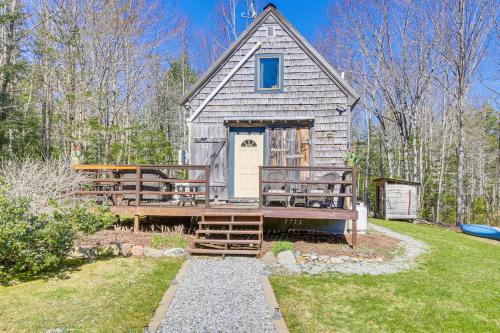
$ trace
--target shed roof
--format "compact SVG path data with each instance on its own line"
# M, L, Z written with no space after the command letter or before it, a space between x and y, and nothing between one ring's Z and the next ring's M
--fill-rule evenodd
M378 183L392 183L397 184L416 185L421 185L421 183L397 179L392 178L388 178L380 177L382 178L377 178L373 180L373 182Z
M192 86L186 94L180 99L180 104L184 105L199 91L203 88L206 84L217 72L229 58L237 52L241 45L246 42L259 27L264 23L268 16L273 15L279 23L311 58L338 86L340 90L346 94L350 105L354 106L359 99L359 95L351 85L345 80L339 74L316 49L280 14L274 5L267 5L264 9L262 13L253 20L253 21L237 39L209 68Z

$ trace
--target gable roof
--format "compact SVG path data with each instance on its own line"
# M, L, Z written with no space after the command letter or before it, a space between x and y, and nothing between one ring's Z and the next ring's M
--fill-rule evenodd
M274 16L285 31L287 31L292 38L331 79L348 98L348 103L353 106L359 101L359 95L349 83L339 75L339 74L317 50L277 11L277 9L273 6L268 5L260 15L256 17L253 21L237 39L231 45L209 68L192 86L186 94L180 99L180 104L183 105L187 102L198 92L203 88L206 84L226 62L229 58L235 54L239 49L267 19L270 15Z

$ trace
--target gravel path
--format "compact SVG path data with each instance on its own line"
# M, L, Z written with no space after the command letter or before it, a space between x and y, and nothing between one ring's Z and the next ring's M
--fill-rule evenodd
M263 269L263 264L258 260L251 258L230 258L224 260L217 258L204 259L200 258L190 258L184 277L180 282L165 319L161 322L158 332L164 333L171 332L274 332L272 321L268 310L260 280L260 275Z
M353 262L347 262L333 266L330 270L350 274L368 274L373 275L397 273L398 272L415 267L415 259L422 254L428 251L428 247L426 243L415 239L409 236L401 234L384 227L372 224L370 224L370 228L376 231L384 234L390 237L400 240L404 249L404 253L395 257L389 261L380 263L362 262L357 263Z

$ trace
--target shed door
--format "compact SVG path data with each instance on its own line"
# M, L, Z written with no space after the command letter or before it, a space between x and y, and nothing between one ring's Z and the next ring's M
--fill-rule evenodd
M250 133L244 134L236 133L234 137L234 198L255 198L259 197L259 166L263 165L264 150L263 149L264 144L263 135L260 133Z

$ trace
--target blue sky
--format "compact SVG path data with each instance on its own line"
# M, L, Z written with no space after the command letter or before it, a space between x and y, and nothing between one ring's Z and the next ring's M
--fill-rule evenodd
M326 23L326 16L324 13L328 6L331 0L276 0L272 1L281 13L294 25L296 29L308 39L312 39L320 26ZM177 0L175 6L188 17L193 28L202 28L208 19L208 14L213 11L218 0ZM264 0L256 0L258 14L262 11L262 7L270 1ZM246 5L246 0L240 0L242 5Z
M321 33L321 29L327 24L326 12L330 4L338 0L275 0L273 2L277 8L307 40L313 43L315 38ZM482 100L486 96L490 97L490 102L498 107L500 102L500 98L493 93L491 89L500 91L499 69L498 67L499 47L496 39L493 39L490 43L487 57L483 62L479 69L479 73L483 79L481 83L477 81L473 84L471 91L471 97L481 97L476 100ZM209 23L216 4L219 0L163 0L166 5L171 9L187 17L189 21L191 31L194 32L204 29ZM262 9L269 1L267 0L256 0L257 13L261 13ZM195 69L200 70L200 65L196 61L196 50L192 50L192 64ZM242 11L246 6L247 0L239 0ZM245 20L241 19L241 24L244 25ZM172 50L173 54L179 50Z

